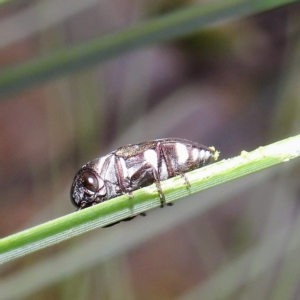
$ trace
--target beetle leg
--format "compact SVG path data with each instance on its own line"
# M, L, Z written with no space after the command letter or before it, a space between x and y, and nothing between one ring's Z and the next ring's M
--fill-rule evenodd
M134 197L132 191L128 191L124 193L126 194L131 198L133 198Z
M160 181L158 174L154 166L149 163L146 163L132 175L130 179L132 189L135 190L135 185L139 186L137 187L147 186L154 182L156 185L157 191L158 191L161 203L161 207L164 207L166 203L164 194L163 193L161 188ZM141 185L140 183L143 182L144 180L144 184ZM150 181L151 177L152 178L154 179Z
M126 166L122 165L122 163L121 159L124 159L117 156L115 156L115 162L116 174L119 186L120 192L127 195L131 198L133 198L133 194L132 191L135 190L132 186L132 179L135 175L136 174L138 177L137 179L143 178L145 176L139 176L138 173L138 172L142 170L143 172L143 168L139 169L129 180L129 178L124 176L125 175Z
M162 191L160 182L159 180L155 180L156 187L158 191L160 199L161 204L161 208L163 208L166 204L165 196Z
M118 221L116 222L115 222L111 224L101 227L103 228L107 228L117 224L121 222L122 221Z
M131 190L128 190L129 183L125 182L127 181L125 178L124 173L126 169L122 164L121 159L124 159L117 156L115 156L115 171L118 183L121 193L126 194L128 194L131 198L132 196Z
M185 173L179 173L181 174L177 174L179 175L184 179L187 187L189 190L191 187L191 185L188 179L188 178Z
M160 151L159 152L164 160L166 165L169 176L169 178L177 175L173 169L171 159L172 156L167 152L170 151L167 146L159 144Z
M100 177L104 179L105 178L105 174L106 174L109 167L110 161L111 161L111 157L110 156L106 158L101 169L100 176Z
M171 159L172 156L167 152L169 151L168 146L164 145L163 145L159 143L158 145L159 147L159 152L161 155L161 159L163 158L164 160L168 171L169 177L174 177L180 175L185 181L186 185L188 189L191 187L190 183L185 173L179 172L174 171ZM168 203L167 205L173 205L172 203Z
M160 176L161 168L162 164L162 160L164 159L167 169L170 178L171 177L177 176L173 169L170 157L167 152L168 151L167 147L163 145L160 143L158 143L157 146L157 153L159 153L158 162L158 166L159 178ZM167 203L168 206L172 206L174 204L172 203ZM160 206L163 207L163 204Z
M132 216L127 218L126 218L121 221L129 221L135 218L137 216Z

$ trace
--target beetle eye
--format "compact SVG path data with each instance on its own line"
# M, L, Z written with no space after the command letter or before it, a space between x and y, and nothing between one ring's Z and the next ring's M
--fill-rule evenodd
M86 171L82 174L81 179L82 177L82 183L85 188L93 192L95 192L97 191L99 187L97 179L95 175L88 171Z

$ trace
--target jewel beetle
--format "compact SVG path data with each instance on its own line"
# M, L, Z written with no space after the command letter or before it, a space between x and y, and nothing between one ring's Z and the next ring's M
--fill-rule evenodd
M161 208L166 204L164 194L161 188L160 182L169 178L179 175L183 176L188 186L189 185L185 173L194 169L200 168L213 160L217 160L219 153L214 147L208 147L195 142L179 138L165 138L123 146L115 150L104 156L95 159L85 164L76 174L71 189L71 199L74 205L81 209L106 201L123 194L131 195L132 192L138 189L155 183L160 198Z

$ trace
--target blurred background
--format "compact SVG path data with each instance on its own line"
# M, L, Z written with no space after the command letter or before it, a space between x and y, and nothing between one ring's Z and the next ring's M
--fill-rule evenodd
M294 4L253 16L221 23L174 41L132 51L101 64L61 77L2 98L0 104L0 199L1 203L0 238L76 211L69 200L69 191L75 173L86 162L126 144L167 137L179 137L193 140L221 151L220 160L236 156L243 150L251 151L258 147L299 133L300 123L300 4ZM299 159L290 163L272 168L178 201L174 206L149 212L146 218L138 218L107 229L99 229L3 265L0 270L0 299L120 299L124 300L261 299L300 299L300 278ZM142 0L30 1L24 0L0 6L0 64L2 68L18 65L62 48L78 44L132 26L136 26L147 20L196 2L185 0L170 1L166 0L156 1Z

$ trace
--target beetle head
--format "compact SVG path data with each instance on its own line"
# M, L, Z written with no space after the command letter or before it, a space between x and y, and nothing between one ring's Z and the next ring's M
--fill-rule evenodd
M79 170L75 176L71 189L71 194L70 192L72 202L75 206L79 207L79 210L101 202L102 202L106 194L106 190L104 182L96 172L90 168L84 167Z

